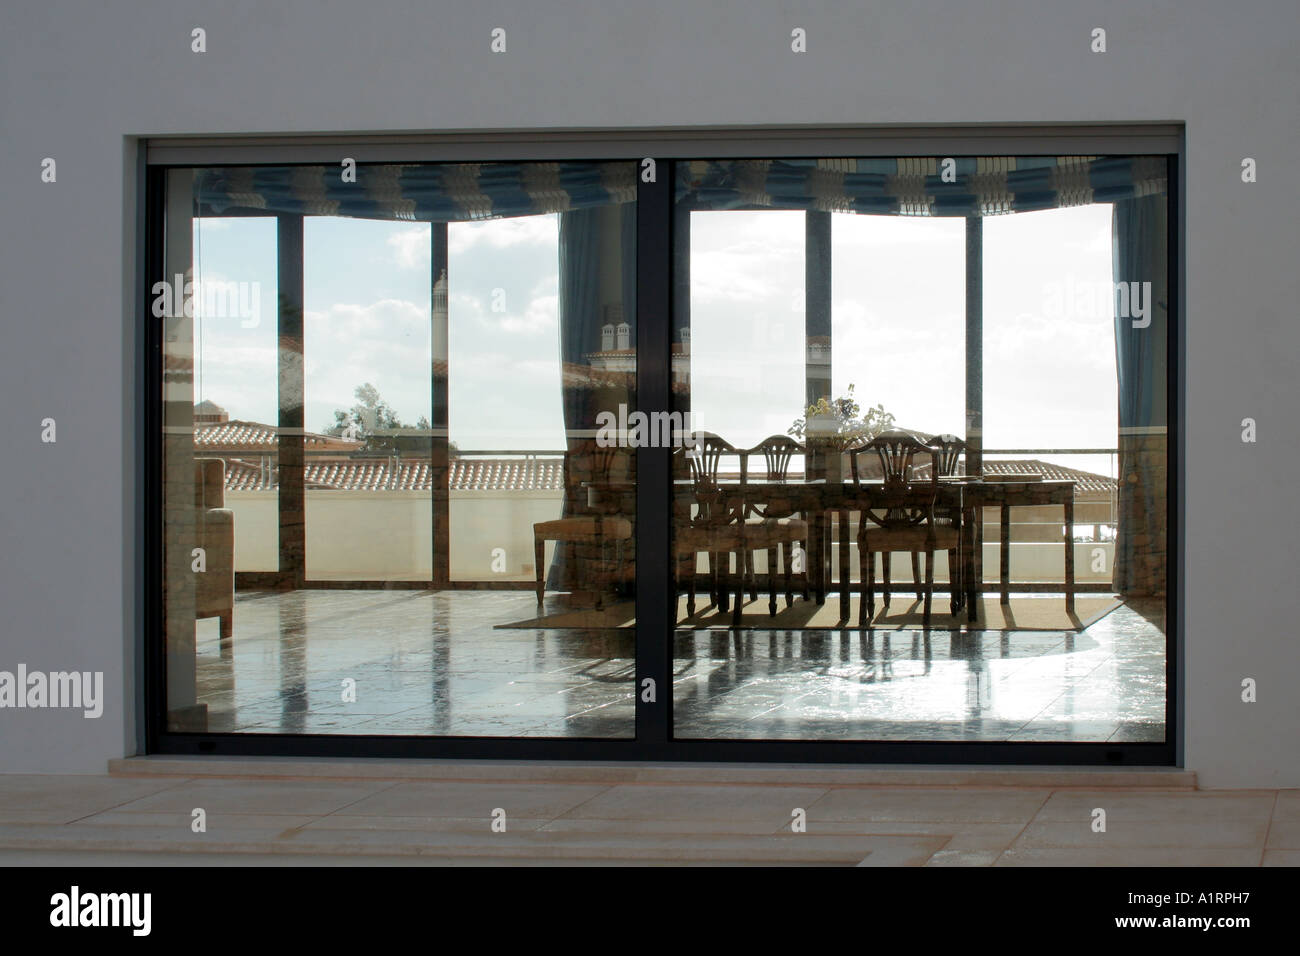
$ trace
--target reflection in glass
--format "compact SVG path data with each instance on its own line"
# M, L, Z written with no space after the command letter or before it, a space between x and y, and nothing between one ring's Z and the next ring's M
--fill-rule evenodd
M700 430L675 471L674 555L679 600L674 647L674 735L685 738L916 740L1165 740L1166 341L1166 170L1164 157L970 157L941 170L938 159L725 160L677 164L675 335L685 354L673 401ZM795 440L789 469L774 471L758 459L770 434ZM781 534L792 550L789 572L771 543ZM784 584L787 572L806 573L806 594Z
M325 166L177 170L168 175L165 273L228 283L237 311L220 315L202 308L165 317L164 573L169 730L286 734L625 738L634 735L635 474L629 449L596 442L598 415L635 410L635 167L631 162L360 166L353 184Z

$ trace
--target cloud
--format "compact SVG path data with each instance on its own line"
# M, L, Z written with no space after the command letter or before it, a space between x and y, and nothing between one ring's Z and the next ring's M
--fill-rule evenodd
M534 294L527 299L521 312L508 306L515 304L506 296L507 312L494 312L491 307L492 299L468 293L454 293L449 296L449 320L454 328L463 328L462 322L472 320L489 334L504 333L519 336L553 335L558 326L558 293ZM540 284L539 288L555 288L552 282Z
M305 367L307 428L316 430L329 420L334 409L352 406L355 387L370 381L405 422L427 414L430 404L430 305L389 298L367 304L335 303L324 311L308 311L305 316Z
M386 238L386 244L393 254L393 260L401 269L429 271L430 267L431 243L431 234L428 226L420 225L392 233Z
M501 249L524 245L555 245L558 240L558 214L545 215L517 217L483 221L452 223L448 229L448 244L450 253L459 254L476 248Z

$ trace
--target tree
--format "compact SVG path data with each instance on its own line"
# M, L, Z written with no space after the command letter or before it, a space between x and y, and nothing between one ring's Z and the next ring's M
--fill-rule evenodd
M432 446L432 428L429 417L422 415L414 425L404 424L394 409L384 400L375 386L368 382L354 389L355 404L348 410L335 410L334 422L324 429L324 434L361 440L365 443L359 451L362 455L378 453L399 455L408 452L427 452Z
M367 382L353 390L357 403L347 410L335 410L335 421L324 430L325 434L339 436L346 434L350 437L366 439L383 430L404 428L396 412L382 397L374 385Z

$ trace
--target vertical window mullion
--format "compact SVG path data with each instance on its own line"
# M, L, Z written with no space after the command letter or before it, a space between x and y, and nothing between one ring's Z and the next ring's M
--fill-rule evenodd
M636 534L636 737L639 748L658 748L668 744L672 696L671 673L672 633L676 604L671 575L671 448L644 447L636 449L636 495L638 520ZM672 265L673 250L672 207L675 163L660 160L655 182L638 182L636 221L637 288L636 295L636 407L647 414L671 411ZM647 701L642 691L644 679L654 680L655 701Z

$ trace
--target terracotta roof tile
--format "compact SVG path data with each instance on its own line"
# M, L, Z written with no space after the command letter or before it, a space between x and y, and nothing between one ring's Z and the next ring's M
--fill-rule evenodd
M271 453L277 452L279 431L277 427L255 422L233 420L224 422L200 424L195 426L194 439L196 451L211 453L219 450ZM351 451L361 448L364 442L309 432L304 432L304 445L307 450L328 450Z
M307 463L305 467L305 485L310 490L378 491L387 490L432 491L433 473L428 461L373 458L369 459L332 459ZM563 459L492 458L488 459L455 458L451 462L448 484L451 490L494 491L560 491L563 487ZM279 485L274 470L264 472L261 462L242 459L227 459L226 486L227 491L252 491L275 490Z
M983 469L985 475L1015 475L1034 474L1041 475L1044 480L1073 480L1076 485L1076 493L1108 493L1116 491L1116 482L1113 478L1034 459L1008 459L1004 460L985 460ZM927 478L930 473L930 464L925 462L916 466L913 473L918 478Z
M990 475L1041 474L1044 480L1073 480L1076 485L1076 492L1114 492L1117 486L1115 479L1101 475L1038 460L996 460L984 462L984 473Z

